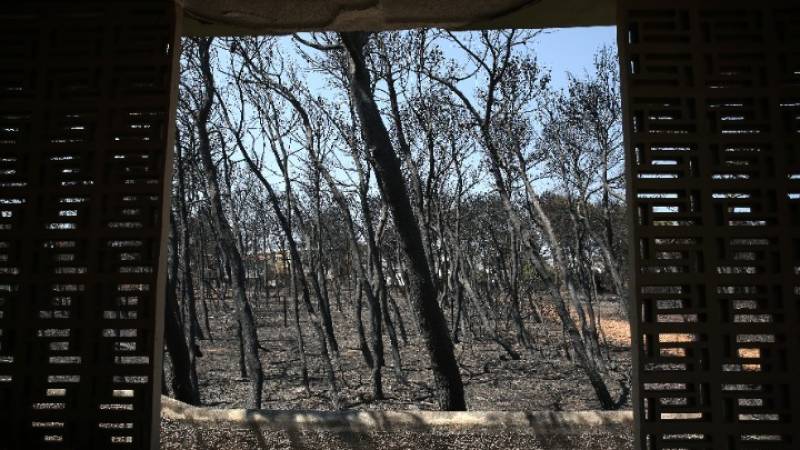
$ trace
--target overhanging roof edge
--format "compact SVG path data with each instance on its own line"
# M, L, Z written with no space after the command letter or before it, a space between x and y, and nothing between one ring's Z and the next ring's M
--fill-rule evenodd
M348 31L356 29L371 31L409 29L423 27L438 27L456 30L470 30L500 28L559 28L585 26L605 26L614 25L616 21L616 0L537 0L507 12L501 12L499 16L486 19L482 18L471 22L442 20L434 22L384 22L377 26L373 23L368 23L361 27L356 23L348 23L345 28L336 23L302 24L288 24L284 27L232 24L214 18L204 17L188 8L184 12L183 31L184 36L218 36L277 35L303 31Z

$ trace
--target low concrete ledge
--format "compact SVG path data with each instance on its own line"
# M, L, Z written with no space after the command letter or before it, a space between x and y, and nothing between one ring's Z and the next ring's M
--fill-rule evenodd
M384 411L354 410L338 411L215 409L195 407L167 397L162 397L161 418L206 427L222 426L229 429L261 429L303 431L353 432L360 433L395 431L473 431L512 430L518 433L530 433L540 435L577 435L594 429L615 430L630 430L633 426L633 416L631 411L602 412L598 411L563 412L489 412L477 411L459 412L424 411Z

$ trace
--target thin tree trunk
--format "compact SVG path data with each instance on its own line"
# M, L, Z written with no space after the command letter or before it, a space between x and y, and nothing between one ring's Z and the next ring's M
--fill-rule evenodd
M388 294L384 284L384 287L379 296L381 303L381 312L383 317L383 321L386 327L387 333L389 337L392 356L394 367L393 367L397 380L404 384L407 382L402 369L402 360L399 349L399 344L395 327L390 316L387 301Z
M193 277L191 267L191 229L189 222L188 210L186 204L186 193L185 184L184 163L180 139L176 136L176 150L178 189L177 204L181 226L182 247L181 258L183 261L183 271L182 275L189 314L189 323L191 330L191 334L202 340L206 339L199 324L197 316L195 291Z
M236 334L238 345L238 353L239 357L238 360L238 364L240 375L240 379L245 380L248 378L247 372L246 361L246 350L245 343L242 331L241 321L237 320L236 330Z
M172 377L171 384L175 397L179 400L194 405L199 405L200 402L196 372L191 354L184 334L177 302L177 289L176 282L178 270L177 237L173 234L171 241L172 253L168 277L165 307L165 336L166 346L172 362ZM175 229L174 215L170 214L170 220L173 230Z
M307 394L311 394L306 352L304 339L300 322L300 317L299 302L294 275L290 275L291 279L290 293L293 301L293 320L299 357L301 364L301 379L304 387Z
M362 318L363 304L363 298L364 288L360 283L358 289L358 294L356 298L355 313L356 327L359 340L359 346L363 357L367 366L371 369L374 367L374 364L371 352L367 341Z
M332 404L335 409L339 409L341 405L331 354L337 355L336 350L325 331L322 319L312 305L303 262L297 243L293 235L291 223L282 210L280 200L271 184L265 177L253 160L243 142L240 134L241 130L236 130L230 120L227 109L222 108L223 117L233 134L236 144L248 167L267 191L270 204L286 239L290 255L291 267L293 274L300 283L300 294L304 305L313 325L320 343L322 356L328 379ZM312 274L309 278L317 296L318 302L320 301L321 292L316 277ZM284 179L287 186L287 202L292 201L289 186L288 173L284 171ZM291 213L293 208L290 204L287 208L287 213Z
M404 345L408 344L408 338L406 328L402 316L400 312L399 307L393 296L389 292L388 286L386 296L391 307L395 317L394 322L397 326L400 332L400 335Z
M198 39L200 66L205 85L203 102L197 114L198 147L203 167L206 173L213 219L220 237L220 244L226 256L227 263L231 266L231 283L233 290L234 302L242 329L247 373L251 382L251 387L248 405L257 409L261 407L263 383L263 373L258 352L258 340L255 320L246 293L245 270L231 226L224 213L216 168L212 159L208 128L215 92L214 81L210 61L210 53L211 39Z
M474 291L468 277L468 274L462 271L458 280L463 287L468 301L472 303L477 313L482 324L487 330L492 332L492 340L505 350L513 360L520 360L521 356L514 350L512 345L500 335L496 326L493 326L486 310L485 306L480 300Z

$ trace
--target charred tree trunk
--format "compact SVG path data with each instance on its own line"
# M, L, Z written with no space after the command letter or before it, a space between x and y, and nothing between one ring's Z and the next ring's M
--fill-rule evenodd
M374 367L374 363L370 349L368 345L364 328L362 315L363 309L363 295L364 291L363 286L359 284L355 308L355 316L357 332L359 339L359 346L363 357L367 366L371 369Z
M404 345L408 344L408 335L404 321L400 312L399 306L396 301L393 295L389 292L389 288L387 286L387 300L391 307L394 317L393 323L396 325L399 332ZM388 309L387 312L388 315Z
M172 254L168 276L165 309L165 336L166 346L172 362L172 373L171 386L176 399L194 405L199 405L200 401L195 367L183 330L177 299L177 288L176 283L178 271L177 236L173 235L171 241ZM170 220L173 230L175 229L174 215L170 214Z
M249 406L257 409L261 407L263 383L263 372L258 352L258 342L256 324L246 292L245 270L232 228L225 215L222 202L217 170L211 155L211 146L208 127L215 94L214 80L210 60L211 39L198 39L199 61L205 89L200 107L196 117L200 157L203 168L206 173L213 220L220 238L220 244L231 270L231 284L234 302L241 327L247 373L251 383Z
M265 178L245 147L240 135L234 134L237 146L249 168L267 192L272 209L277 219L286 240L290 256L290 275L300 282L299 293L320 342L322 355L330 388L331 402L335 409L340 409L339 393L331 355L337 355L338 350L325 331L324 321L311 302L308 278L310 280L319 301L321 295L319 285L314 274L310 273L307 279L301 254L293 234L291 222L283 212L280 200L271 183ZM223 115L229 127L234 128L226 111L223 107ZM288 206L287 213L291 213L292 207ZM287 202L291 200L291 195L287 194ZM288 177L288 173L284 173L284 177Z
M301 379L305 390L307 394L311 394L307 358L305 348L305 342L300 321L300 312L299 301L296 287L295 276L290 273L290 292L293 304L293 321L296 338L297 348L301 366Z
M445 318L439 306L418 223L415 217L401 172L400 162L393 148L390 137L384 125L371 91L370 75L365 63L364 47L367 39L366 33L342 33L341 37L350 58L349 80L352 100L356 107L366 141L371 153L382 194L392 211L395 224L401 239L404 251L409 263L409 286L414 312L418 317L424 343L429 353L440 408L444 410L466 410L466 405L462 381Z
M240 375L240 379L246 380L248 376L247 374L246 359L246 349L242 331L241 321L237 319L236 331L236 335L238 346L239 354L238 363L239 371Z
M179 139L176 136L176 149L177 171L178 190L177 203L182 231L181 234L181 253L180 257L183 263L183 269L182 276L184 287L186 305L189 312L189 325L191 335L203 340L205 336L199 324L196 305L196 299L193 276L191 269L191 228L189 225L189 217L186 202L186 197L184 165L182 146Z

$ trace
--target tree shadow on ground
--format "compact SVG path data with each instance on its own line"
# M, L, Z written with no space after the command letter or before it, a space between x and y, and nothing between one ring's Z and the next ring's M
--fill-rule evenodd
M391 421L383 411L367 411L349 410L328 413L337 416L337 425L333 426L322 425L317 429L309 430L307 426L300 427L298 420L290 420L288 424L284 423L282 429L287 434L290 450L319 450L318 439L312 439L313 442L306 442L304 434L313 433L317 435L326 434L335 442L335 447L330 448L354 450L381 450L386 446L372 438L370 432L379 432L390 433L394 431L390 425ZM263 418L257 411L247 411L247 420L259 446L259 450L270 450L275 449L265 440L263 435L265 424L261 423ZM412 412L404 414L404 424L403 429L412 429L416 432L423 433L431 431L422 419ZM301 416L303 412L297 412L295 416ZM368 426L364 422L372 424Z

